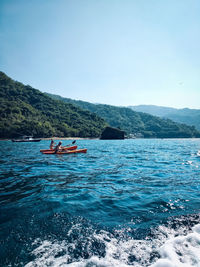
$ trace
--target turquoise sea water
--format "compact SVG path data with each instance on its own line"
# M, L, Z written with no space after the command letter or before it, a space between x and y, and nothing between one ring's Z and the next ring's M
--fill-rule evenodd
M42 155L39 150L49 147L49 141L42 141L38 143L14 143L7 141L0 141L0 237L0 266L70 266L101 267L105 266L164 267L179 267L200 266L200 153L200 139L136 139L132 140L115 140L111 141L93 140L80 140L76 142L79 148L88 148L87 154L64 155ZM65 145L70 141L63 141Z

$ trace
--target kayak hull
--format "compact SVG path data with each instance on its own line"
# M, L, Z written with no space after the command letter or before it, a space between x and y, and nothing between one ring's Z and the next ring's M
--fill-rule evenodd
M45 152L54 152L54 149L41 149L40 152L44 153ZM73 150L77 149L77 146L68 146L70 147L66 147L63 149L68 150Z
M75 149L77 150L73 150L67 151L67 154L80 153L86 153L87 151L87 149ZM62 152L61 153L62 155Z
M44 154L67 154L82 153L86 153L87 151L87 149L73 149L75 150L70 150L62 151L55 153L55 151L48 151L42 153Z

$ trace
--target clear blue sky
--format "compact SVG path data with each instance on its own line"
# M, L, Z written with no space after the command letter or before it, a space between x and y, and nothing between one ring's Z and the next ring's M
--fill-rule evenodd
M62 0L0 0L0 69L13 79L20 81L44 92L54 93L66 97L97 103L103 103L122 106L145 104L152 104L180 108L187 107L200 109L200 0L194 0Z

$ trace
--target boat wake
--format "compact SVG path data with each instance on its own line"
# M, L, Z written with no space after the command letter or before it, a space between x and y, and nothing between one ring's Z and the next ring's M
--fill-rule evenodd
M189 267L200 266L200 224L189 224L185 219L179 219L166 225L161 225L156 229L152 230L150 234L142 239L139 239L131 237L133 230L128 228L114 231L113 233L103 230L93 232L91 236L81 236L80 223L73 226L69 231L66 240L59 241L57 240L44 240L36 239L32 245L36 248L31 252L35 259L27 264L26 267L47 266L54 266L59 267L63 266L78 267L125 267L129 266L140 267ZM80 234L77 240L72 239L73 231Z

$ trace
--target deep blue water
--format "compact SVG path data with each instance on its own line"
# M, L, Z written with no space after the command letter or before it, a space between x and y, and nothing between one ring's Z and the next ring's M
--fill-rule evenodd
M97 266L101 267L106 266L162 266L179 267L200 266L200 153L200 139L135 139L131 140L115 140L111 141L93 140L80 140L76 142L79 148L88 148L87 154L62 155L43 155L38 150L49 147L49 141L42 141L38 143L14 143L7 141L0 141L0 237L0 266L85 266L90 267ZM65 145L72 141L63 141Z

